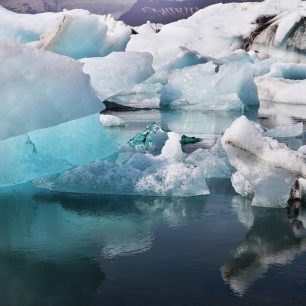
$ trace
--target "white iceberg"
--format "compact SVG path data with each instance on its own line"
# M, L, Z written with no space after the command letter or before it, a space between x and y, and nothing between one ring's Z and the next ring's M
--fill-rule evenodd
M103 104L98 100L90 84L90 77L82 72L82 63L50 52L38 50L34 48L13 42L5 41L0 41L0 59L2 64L0 70L1 87L0 94L1 107L0 118L0 140L15 136L24 134L35 129L44 128L56 125L60 123L75 119L89 115L99 111L104 108Z
M36 186L52 190L63 192L92 193L95 194L118 194L156 196L176 196L181 197L188 196L203 195L210 194L204 178L199 168L189 165L184 162L185 155L182 151L180 141L181 137L173 132L168 133L169 138L162 150L161 154L155 157L149 154L136 154L124 164L119 164L109 161L97 161L84 166L77 167L59 176L38 180L34 182Z
M238 63L218 63L210 62L208 63L189 67L173 71L169 76L168 83L163 89L161 96L161 105L169 105L179 108L193 108L227 110L242 110L245 104L249 106L258 105L257 89L254 81L253 72L248 66Z
M99 122L99 115L95 114L87 117L71 121L49 128L32 131L24 135L10 138L6 140L0 141L0 187L5 186L19 184L39 178L56 174L66 171L77 165L85 164L91 161L110 158L117 153L119 149L115 142L111 139Z
M83 71L91 77L91 83L97 94L98 98L102 101L120 92L129 90L135 85L144 81L150 77L154 72L152 65L153 58L150 54L137 52L114 52L103 58L87 58L80 61L84 63Z
M132 51L141 51L150 52L154 57L154 68L159 68L169 63L180 51L180 47L186 47L199 53L204 56L208 55L217 58L223 57L229 55L235 50L244 48L247 41L251 35L258 27L255 21L261 16L266 15L276 15L288 10L294 11L295 10L303 12L306 6L303 1L274 0L254 3L236 3L218 4L210 6L197 12L187 19L177 21L163 26L159 33L151 33L146 32L142 34L132 36L127 46L127 50Z
M260 206L285 207L289 199L291 190L297 178L306 178L306 164L301 154L288 148L285 144L281 144L275 140L263 136L262 131L256 124L250 121L245 117L241 115L226 131L222 139L222 144L228 156L231 163L249 183L255 194L252 204Z

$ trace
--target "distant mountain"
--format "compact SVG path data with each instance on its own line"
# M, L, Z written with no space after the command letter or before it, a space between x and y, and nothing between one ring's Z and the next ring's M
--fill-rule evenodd
M130 8L136 0L71 0L0 0L0 5L10 10L20 13L30 13L53 12L62 11L64 8L69 9L80 8L87 9L93 13L104 14L112 13L116 17L118 17L128 10L131 9Z
M138 0L130 9L119 18L131 26L136 26L141 25L149 21L153 23L161 23L165 24L189 17L197 11L207 6L221 2L225 3L228 2L250 2L261 1L259 0L247 0L249 1L241 0Z

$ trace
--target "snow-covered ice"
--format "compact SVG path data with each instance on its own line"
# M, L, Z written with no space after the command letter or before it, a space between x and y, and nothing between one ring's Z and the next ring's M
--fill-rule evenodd
M105 106L98 100L90 84L90 80L89 76L83 73L81 63L72 59L49 52L43 51L14 42L4 41L0 41L0 58L1 62L0 73L1 86L0 95L1 106L0 119L0 140L15 136L24 134L35 129L53 126L60 123L89 115L99 111Z

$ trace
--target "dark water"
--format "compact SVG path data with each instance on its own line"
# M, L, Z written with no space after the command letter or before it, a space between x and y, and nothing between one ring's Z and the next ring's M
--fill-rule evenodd
M60 306L105 305L268 305L273 302L279 305L304 305L306 297L306 237L303 228L306 223L306 214L301 210L251 208L249 200L233 194L227 180L221 180L215 194L205 197L178 199L102 196L85 196L42 193L28 185L1 191L0 203L0 305L55 305Z
M30 184L0 190L0 306L114 306L227 305L306 305L306 213L304 209L293 205L291 209L268 209L252 207L250 200L236 195L232 189L229 180L208 181L212 193L210 196L183 198L162 198L102 196L50 193L36 189ZM184 112L162 113L153 111L121 114L128 123L127 129L109 131L124 141L148 123L156 121L176 131L196 134L207 139L220 136L223 131L238 115L229 113L188 113ZM290 120L283 114L279 119L280 110L274 113L268 105L260 114L259 121L269 128L283 122L305 120L297 115L306 113L297 108L296 115L290 114ZM301 137L297 139L285 140L293 147L298 147L306 141Z

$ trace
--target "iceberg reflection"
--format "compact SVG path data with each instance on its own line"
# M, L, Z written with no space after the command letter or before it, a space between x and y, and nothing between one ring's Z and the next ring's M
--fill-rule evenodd
M233 200L233 209L236 211L239 221L245 225L248 229L245 239L238 244L231 252L227 261L221 268L222 277L226 283L228 283L232 290L239 295L244 295L248 288L258 279L264 276L264 275L272 265L286 265L293 261L297 256L306 251L306 237L305 233L306 219L306 211L301 207L300 203L292 203L288 210L278 209L270 209L255 207L251 207L251 200L237 196Z

